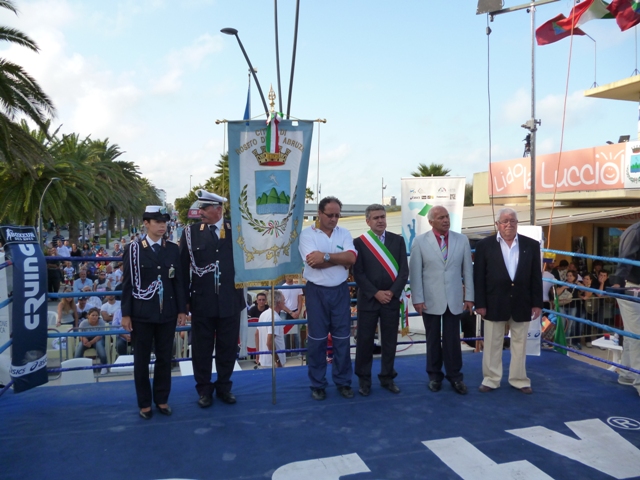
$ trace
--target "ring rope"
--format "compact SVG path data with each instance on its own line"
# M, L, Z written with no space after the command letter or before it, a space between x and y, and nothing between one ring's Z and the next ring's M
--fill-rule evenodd
M578 317L573 316L562 312L557 312L553 310L545 309L541 310L546 313L551 313L557 316L560 316L564 318L595 327L608 332L615 333L621 336L628 337L633 339L640 340L640 335L627 331L618 329L602 324Z

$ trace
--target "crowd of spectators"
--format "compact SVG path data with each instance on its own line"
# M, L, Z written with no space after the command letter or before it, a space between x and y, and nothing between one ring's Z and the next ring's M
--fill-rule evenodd
M553 308L556 301L560 309L561 313L603 324L612 325L614 320L615 300L603 292L610 286L608 271L604 270L604 263L596 259L593 263L591 272L579 272L576 264L562 259L549 273L549 265L545 263L545 271L543 275L543 294L545 302L545 308ZM596 328L569 319L564 323L569 346L579 349L592 346L591 341L599 333ZM544 279L553 278L570 284L561 286L552 284ZM582 286L602 291L603 293L586 292L578 287Z
M123 269L121 261L98 261L102 257L122 257L124 252L125 238L115 243L111 252L93 242L84 243L81 248L75 243L70 244L56 229L56 234L45 248L45 255L49 257L89 257L82 262L60 261L47 261L48 289L49 293L78 293L78 297L66 297L58 300L56 326L68 325L78 331L102 330L110 325L118 326L114 319L121 318L120 301L115 295L93 296L79 296L84 293L95 292L109 292L119 289L119 285L122 280ZM82 357L87 349L94 348L102 364L107 364L105 344L105 336L84 336L77 339L75 357ZM130 339L120 335L117 340L117 351L119 355L127 353L127 344ZM101 374L107 373L107 369L102 369Z

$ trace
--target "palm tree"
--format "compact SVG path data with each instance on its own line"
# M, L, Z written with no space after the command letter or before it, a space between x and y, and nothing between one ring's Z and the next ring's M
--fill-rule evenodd
M39 201L46 186L54 176L62 180L52 184L43 203L42 218L54 218L60 223L70 222L70 237L77 238L77 224L80 219L89 218L94 210L106 201L105 193L96 187L93 182L93 174L89 160L92 152L86 141L81 141L77 134L64 136L62 139L54 138L48 148L53 164L41 164L32 169L25 165L13 167L6 163L0 163L0 219L22 225L35 225L38 213Z
M411 175L415 177L445 176L449 174L451 170L444 168L444 164L437 164L433 163L428 166L424 163L420 163L416 172L411 172Z
M314 196L315 196L314 192L308 187L306 187L305 197L306 203L310 203L309 202L314 200Z
M37 176L34 167L42 162L50 163L51 159L43 145L27 133L16 121L17 117L24 116L31 120L42 130L46 132L48 125L47 119L55 115L55 109L51 100L43 91L35 80L20 66L4 59L0 58L0 162L8 164L16 168L21 164L26 166L31 170L30 174ZM18 30L6 27L0 25L0 39L28 48L33 51L38 52L39 48L33 40ZM14 5L12 0L0 0L0 8L5 8L17 14L17 10ZM19 169L14 174L19 175Z

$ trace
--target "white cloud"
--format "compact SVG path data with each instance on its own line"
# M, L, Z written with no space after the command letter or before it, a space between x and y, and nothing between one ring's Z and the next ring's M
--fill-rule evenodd
M575 126L583 121L590 122L594 112L598 109L598 105L592 99L585 97L583 89L571 93L567 96L565 125ZM531 118L531 100L530 91L520 88L501 108L500 118L508 124L524 123L524 119ZM546 127L558 127L562 125L564 105L564 94L550 94L536 100L536 118L542 119Z
M181 79L186 69L197 70L204 60L211 54L222 50L222 39L218 36L214 37L208 34L204 34L196 39L192 45L170 52L167 58L167 72L159 79L151 84L153 93L160 94L171 93L180 89L182 85Z
M348 144L342 144L337 147L327 152L320 152L320 156L321 168L323 163L330 163L338 161L345 160L350 154L352 150L351 146Z

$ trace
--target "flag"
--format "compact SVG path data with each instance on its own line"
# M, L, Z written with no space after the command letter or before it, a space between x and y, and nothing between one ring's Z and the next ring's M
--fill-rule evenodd
M565 346L567 345L566 341L564 325L564 318L560 315L556 315L556 329L554 337L554 343L567 347ZM560 309L558 298L558 295L554 295L555 299L554 301L555 311L559 313ZM553 347L558 352L567 355L568 351L559 347Z
M250 120L251 118L250 94L250 88L251 84L249 78L249 83L247 96L247 100L244 114L243 119L246 120Z
M313 128L313 122L300 120L295 121L283 119L274 112L267 129L264 120L248 121L229 121L228 128L231 221L233 232L233 249L236 287L254 285L270 285L280 283L286 274L298 275L302 270L303 262L298 251L299 237L304 219L304 204Z
M559 22L567 18L562 14L560 14L536 28L536 40L538 45L546 45L560 40L572 34L570 26L568 30L559 25ZM573 28L573 35L586 35L583 31L578 28Z
M622 32L640 23L640 2L633 0L614 0L609 6L608 8L612 15L615 16L617 23Z
M571 30L572 26L575 29L583 25L590 20L598 19L615 18L608 8L610 5L602 0L585 0L575 6L572 10L567 18L557 22L559 26L565 30Z

